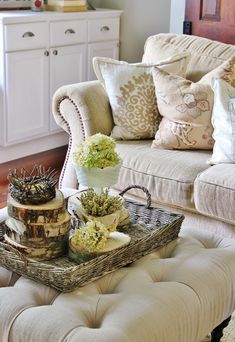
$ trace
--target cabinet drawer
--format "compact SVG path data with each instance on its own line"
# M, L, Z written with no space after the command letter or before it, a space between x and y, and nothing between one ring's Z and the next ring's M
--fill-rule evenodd
M106 18L104 18L100 19L88 20L88 40L89 42L94 41L101 41L117 39L119 38L119 18L110 18L112 19Z
M85 42L87 39L87 25L85 20L75 21L67 21L57 22L51 23L50 38L50 42L51 46L58 46L75 44Z
M17 24L13 24L5 25L4 31L5 39L5 47L6 51L26 50L30 49L38 48L42 48L47 46L48 26L46 22L39 23Z

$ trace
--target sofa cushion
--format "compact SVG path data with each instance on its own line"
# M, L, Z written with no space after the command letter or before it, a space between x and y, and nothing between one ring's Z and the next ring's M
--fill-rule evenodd
M231 57L235 55L235 46L200 37L187 35L179 35L170 33L168 34L163 33L149 37L146 41L144 51L143 62L153 62L157 59L164 59L175 54L186 51L192 54L188 65L186 78L195 82L201 79L201 77L218 66Z
M183 208L194 208L193 195L193 187L194 181L198 174L210 166L205 163L211 154L205 151L194 151L156 150L151 148L152 141L125 141L118 142L116 148L118 152L123 160L123 165L121 169L118 183L114 186L121 191L128 186L136 184L146 187L151 193L153 201L174 205ZM136 190L132 190L132 194L139 196L143 196L142 192Z
M115 126L112 131L111 136L116 139L144 139L153 137L159 125L160 117L157 107L153 81L151 72L154 66L158 66L163 69L171 73L176 73L185 77L189 54L183 53L161 61L159 60L153 64L137 63L130 64L126 62L103 57L94 57L93 62L94 70L97 77L105 88L107 92L112 110L113 118Z
M235 219L235 212L234 208L235 200L235 164L219 164L211 167L199 174L195 181L194 194L194 198L196 209L201 213L208 215L234 223Z

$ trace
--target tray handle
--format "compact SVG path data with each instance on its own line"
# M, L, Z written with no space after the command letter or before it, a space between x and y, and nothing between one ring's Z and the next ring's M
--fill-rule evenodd
M142 190L146 195L147 205L146 203L146 207L148 210L151 206L151 195L148 190L147 188L137 185L132 185L126 188L118 194L121 196L122 196L128 191L131 189L136 189L134 188Z

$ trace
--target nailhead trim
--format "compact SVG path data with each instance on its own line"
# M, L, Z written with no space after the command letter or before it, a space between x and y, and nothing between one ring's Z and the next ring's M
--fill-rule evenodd
M69 137L69 141L68 148L66 156L63 167L61 173L59 181L59 188L63 187L62 186L62 181L64 177L65 173L65 169L66 169L71 151L72 141L72 135L70 127L68 121L66 121L60 110L60 106L62 102L63 101L67 99L73 105L78 116L78 120L80 121L81 126L82 140L84 141L86 137L84 123L83 125L82 117L76 104L69 96L64 96L58 101L57 106L57 115L59 115L62 120L66 125L68 130Z

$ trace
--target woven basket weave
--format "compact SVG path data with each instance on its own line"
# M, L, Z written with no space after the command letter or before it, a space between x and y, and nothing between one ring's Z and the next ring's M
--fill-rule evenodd
M165 245L171 241L177 238L184 216L182 215L171 213L161 209L151 207L151 197L146 189L138 186L131 186L123 191L120 195L122 195L128 190L134 187L142 189L147 194L147 205L127 200L123 201L130 214L130 220L131 222L124 232L130 235L131 241L128 245L113 251L107 253L81 264L77 264L69 260L67 256L62 257L47 261L41 262L30 259L18 251L17 251L3 241L4 227L4 222L0 226L0 256L0 265L5 267L19 274L55 288L60 291L67 292L71 291L78 286L82 286L102 276L134 261L154 250L154 249Z

